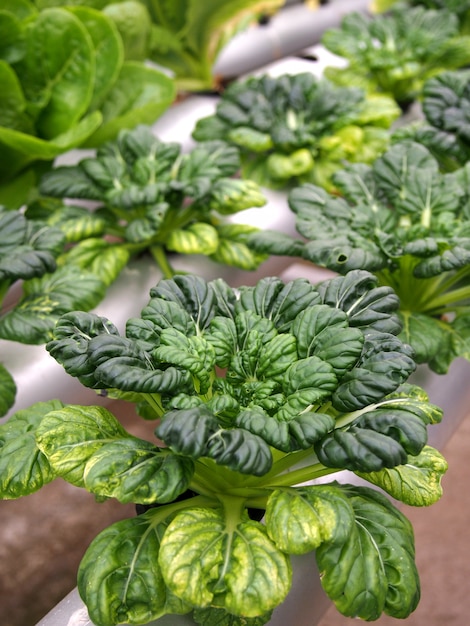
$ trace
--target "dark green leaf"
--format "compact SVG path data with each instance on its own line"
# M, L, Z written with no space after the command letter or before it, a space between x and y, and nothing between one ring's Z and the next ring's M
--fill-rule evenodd
M171 279L160 281L158 285L150 291L151 297L174 302L187 311L194 321L198 330L203 330L207 327L217 310L217 301L213 291L205 280L199 277L191 275L178 275Z
M152 511L148 513L131 519L117 522L100 533L89 546L81 563L78 574L78 586L80 595L86 604L91 619L97 624L136 623L146 623L167 613L185 613L191 608L177 599L166 587L158 561L161 538L166 526L160 519L153 520Z
M75 266L71 265L61 267L52 274L47 274L42 277L31 279L23 284L23 296L15 309L5 315L0 321L0 333L2 337L25 343L36 344L44 343L51 339L53 330L60 316L69 311L79 308L87 310L97 305L104 297L106 286L98 277Z
M364 341L362 332L355 328L349 328L347 314L341 310L325 305L314 305L297 315L292 327L292 332L297 339L297 349L300 357L316 356L330 364L339 377L355 365L361 353Z
M237 616L229 613L223 609L218 609L214 607L212 607L205 609L195 609L193 612L193 618L198 625L205 626L264 626L269 620L271 616L271 612L259 617L250 618L242 616Z
M349 411L361 408L373 402L380 400L383 396L396 390L401 384L405 382L416 368L412 349L393 335L386 333L377 333L373 331L366 336L362 355L355 367L344 375L333 395L332 400L334 407L342 411Z
M323 303L343 310L348 316L349 325L361 328L371 328L381 332L396 334L401 330L401 325L396 312L399 305L399 301L392 288L385 286L377 286L377 278L369 272L357 270L349 272L346 276L329 279L319 284L317 288Z
M268 444L259 436L243 429L228 429L226 430L219 430L213 434L207 443L207 455L218 463L243 474L249 474L257 476L261 476L267 473L271 469L272 463L272 455Z
M237 305L238 309L255 311L258 315L272 320L279 331L284 332L289 329L297 314L305 308L319 301L319 297L314 288L306 279L297 279L286 284L276 277L268 277L260 280L255 287L240 287L240 299Z
M16 385L13 378L6 368L0 363L0 417L4 416L14 403L16 395Z
M184 455L196 459L201 456L205 455L210 437L216 433L218 428L217 418L203 405L188 409L183 409L168 411L164 416L161 423L157 428L155 432L157 436L170 448L176 453Z
M149 442L133 438L129 438L107 443L91 455L86 464L84 475L84 483L87 490L102 497L113 497L123 503L127 502L145 504L161 503L170 502L187 489L193 472L193 464L189 459L165 453Z
M52 272L57 268L55 259L63 249L65 238L58 228L49 227L42 222L34 222L28 219L18 211L8 211L0 206L0 280L7 279L12 282L18 279L29 279L41 276L48 272Z
M352 530L343 541L322 543L316 550L316 557L323 587L341 613L350 617L359 617L365 620L376 620L383 612L397 618L405 618L415 609L420 597L420 586L414 558L414 550L413 531L410 523L385 497L375 491L366 488L345 486L337 488L343 490L353 510L354 524Z
M385 467L393 468L406 462L407 456L405 449L394 439L379 432L353 426L347 430L335 430L315 445L315 451L320 461L328 467L346 469L365 472L378 471Z
M94 387L96 383L94 372L94 367L89 358L89 347L93 338L102 335L119 336L119 331L109 320L92 313L72 312L64 315L60 318L55 328L54 339L47 343L46 348L51 355L61 364L69 374L78 378L86 386Z

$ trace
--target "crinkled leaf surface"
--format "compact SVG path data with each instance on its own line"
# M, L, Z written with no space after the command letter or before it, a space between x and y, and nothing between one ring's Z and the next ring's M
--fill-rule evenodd
M410 523L384 496L368 488L346 486L338 488L349 503L352 522L352 529L343 540L322 543L315 552L323 587L341 613L350 617L359 617L365 620L376 620L383 612L394 617L405 618L415 609L420 597L420 587L414 559L413 531Z
M84 475L84 484L87 490L100 496L113 497L123 503L130 502L144 504L163 503L172 501L179 495L186 490L193 472L193 464L189 459L165 453L151 443L139 439L129 438L107 443L93 454L86 464Z
M243 428L224 429L220 428L216 417L204 404L191 408L168 411L165 415L162 422L155 431L157 436L176 453L183 454L195 459L204 456L214 459L217 463L224 465L233 470L248 474L262 475L270 470L272 462L272 456L268 444L258 435Z
M63 405L57 400L37 403L28 408L16 412L4 423L0 425L0 494L2 499L14 499L34 492L54 479L56 475L47 458L37 445L35 434L42 420L49 412L60 409Z
M60 409L51 411L43 419L36 429L36 438L38 447L47 458L55 473L75 485L84 487L84 476L86 465L93 454L109 442L128 438L130 436L111 413L103 407L91 406L70 405Z
M13 378L7 369L0 363L0 391L1 389L0 398L0 417L5 415L9 409L13 406L16 395L16 385Z
M317 292L310 282L305 279L296 279L286 284L278 278L274 277L260 279L254 288L240 287L240 299L237 303L237 308L243 310L250 310L271 320L279 331L283 332L289 329L296 315L312 304L321 302Z
M28 279L42 275L48 272L53 272L56 267L56 258L63 249L64 237L58 228L48 227L44 223L31 221L18 211L5 210L0 206L0 280L7 279L12 282L18 279Z
M446 460L437 450L429 446L425 446L417 456L409 456L405 464L389 469L383 469L378 472L356 473L369 482L378 486L396 499L409 505L416 506L428 506L439 500L442 494L441 480L448 467Z
M453 358L466 355L465 341L461 343L453 329L456 317L466 315L467 296L468 268L470 260L470 242L468 228L468 176L467 167L450 174L440 174L438 162L427 148L412 141L404 141L393 146L371 166L352 163L334 175L335 185L343 197L338 197L310 184L301 185L289 193L289 205L296 215L298 231L308 239L301 247L292 245L281 251L296 254L347 276L360 269L366 269L376 274L379 284L392 290L381 299L374 304L364 301L358 304L370 321L371 311L383 314L383 321L378 318L376 328L381 331L397 333L389 323L398 319L387 315L387 300L399 296L401 322L403 326L402 338L412 346L418 363L427 362L435 371L445 372ZM270 248L268 232L254 238L255 249L276 251L276 241ZM342 295L333 293L334 282L328 282L329 297L339 300ZM353 310L358 321L362 313Z
M262 615L284 600L291 583L291 567L288 557L278 549L268 536L263 526L257 522L245 520L235 523L224 515L220 509L193 509L178 513L167 529L160 545L159 562L166 583L174 594L196 607L214 605L225 608L229 613L251 617Z
M427 425L437 423L441 420L442 410L428 402L427 398L416 396L413 388L405 385L403 389L398 391L381 401L366 408L344 429L339 428L328 434L314 447L321 462L330 467L345 468L365 472L378 471L382 468L390 468L406 463L408 455L418 456L427 441Z
M195 609L192 616L196 623L202 626L264 626L269 620L271 616L271 612L259 617L250 618L242 616L238 616L228 613L226 610L213 607L206 609Z
M160 298L164 300L175 302L189 314L193 320L198 330L202 330L209 324L211 320L218 312L218 304L216 295L210 284L200 277L193 276L177 275L173 279L160 281L156 287L151 289L150 294L152 298ZM232 303L234 298L232 293Z
M300 487L294 490L286 491L273 491L268 501L266 512L266 524L269 536L282 551L291 554L303 554L314 550L324 542L335 544L346 541L348 536L353 530L353 523L349 504L340 491L334 486L323 486L319 485L311 487Z
M158 561L161 538L165 530L165 523L160 519L154 520L151 511L137 517L115 523L100 533L89 546L81 563L78 574L78 587L80 595L87 606L90 617L96 624L136 623L146 623L167 613L187 613L190 607L174 597L165 584Z
M355 152L362 148L361 160L371 161L386 147L387 139L382 127L387 127L400 113L395 103L386 97L383 102L369 103L363 91L349 87L337 87L328 81L320 80L307 72L295 75L268 76L252 77L232 84L224 91L213 115L203 118L197 122L193 135L197 141L220 139L240 147L244 176L268 187L285 187L289 182L310 180L316 176L317 163L322 163L324 172L329 171L324 182L328 186L333 171L339 167L343 159L354 160ZM353 148L345 151L348 132L355 137ZM370 131L381 131L384 138L381 143L376 141ZM375 115L367 113L373 108Z
M78 378L84 385L94 387L97 382L94 373L95 369L89 358L89 347L94 337L105 335L119 336L119 331L110 321L93 313L77 312L66 313L61 317L55 328L54 339L47 344L46 348L55 359L60 362L69 374Z
M17 306L0 319L0 334L3 338L32 344L44 343L50 339L56 323L60 316L69 311L79 308L90 309L97 305L104 297L106 287L105 283L92 273L82 270L76 266L71 265L59 267L53 274L46 274L42 277L29 280L23 284L23 296Z
M138 393L142 402L149 393L149 405L163 418L155 433L176 453L195 459L206 457L241 474L263 475L270 471L273 460L269 445L285 452L316 447L328 449L323 458L331 456L330 446L339 439L352 439L352 444L340 443L341 454L333 453L327 466L376 469L404 462L405 454L416 454L425 442L425 423L416 416L402 417L399 409L387 419L379 418L379 405L387 392L392 394L416 367L409 350L394 334L374 331L376 324L396 330L393 314L397 301L386 287L376 288L373 275L360 271L314 286L302 279L285 284L277 278L262 279L255 287L243 287L236 293L220 279L208 283L197 276L181 275L162 281L151 291L151 299L140 317L128 321L127 336L122 338L110 322L91 314L74 313L63 316L47 349L73 375L92 388L111 389L113 393ZM380 465L364 460L385 441L387 450L379 452ZM375 410L378 418L351 424L358 416ZM336 421L348 426L346 433L335 431ZM362 440L359 449L348 449ZM349 412L360 411L348 418Z
M325 73L326 77L338 84L345 84L365 87L368 91L385 93L393 96L399 102L405 104L411 102L419 96L424 81L429 77L445 69L453 69L464 66L468 63L468 39L464 36L460 36L457 16L449 11L429 10L422 6L416 6L404 11L399 7L393 8L385 15L364 15L358 12L352 12L344 17L340 27L330 29L322 36L322 43L332 52L347 59L349 63L345 68L331 67Z

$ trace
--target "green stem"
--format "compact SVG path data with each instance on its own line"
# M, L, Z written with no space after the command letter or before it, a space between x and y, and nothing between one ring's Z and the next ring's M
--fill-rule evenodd
M340 471L338 468L329 468L320 463L317 463L277 476L274 480L265 486L271 489L282 487L289 487L297 485Z
M169 262L163 246L158 245L154 245L150 247L150 251L154 259L162 273L163 277L167 279L173 278L176 272L172 267Z
M439 293L443 293L449 290L456 284L463 280L465 278L470 276L470 267L467 265L462 267L455 271L444 272L435 278L435 285L436 289Z
M11 281L7 280L4 280L0 282L0 309L7 293L11 285Z
M288 454L283 454L283 456L273 463L271 470L262 477L249 477L245 483L246 487L263 487L267 484L270 484L272 480L280 474L282 474L295 465L313 456L312 448Z
M225 468L216 464L209 459L202 458L195 461L195 472L193 478L194 481L201 481L212 494L221 493L225 492L230 488L238 486L227 477ZM233 475L240 480L240 475L231 472L230 477Z
M439 297L434 299L432 302L432 310L436 312L444 312L445 308L454 308L448 305L452 305L457 302L470 298L470 286L466 286L443 294Z
M160 418L164 414L165 410L162 405L161 398L160 394L155 393L151 394L146 394L145 398L148 403L155 411Z
M155 528L159 524L171 515L172 515L178 511L188 508L196 507L213 508L218 506L219 502L213 498L208 498L202 495L160 506L149 510L144 514L152 518L152 523L151 527Z

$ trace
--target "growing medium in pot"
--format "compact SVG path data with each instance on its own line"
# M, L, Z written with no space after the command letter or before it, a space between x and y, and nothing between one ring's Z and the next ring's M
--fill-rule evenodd
M403 618L413 611L419 601L419 580L414 559L413 531L409 522L377 487L399 500L419 506L431 504L441 496L440 479L447 466L442 456L427 444L427 427L441 420L441 409L431 404L423 390L406 382L415 365L411 348L396 337L400 329L396 295L367 272L355 271L314 286L302 278L285 284L278 278L264 278L254 286L232 289L221 279L208 282L194 275L180 275L157 284L140 316L129 320L123 336L109 320L91 313L73 312L62 316L47 350L86 386L135 403L141 416L156 423L154 442L129 435L106 408L95 406L64 406L53 400L16 413L0 430L0 487L3 498L14 498L31 493L58 476L95 494L98 500L112 497L148 508L141 514L108 527L90 544L78 571L78 588L94 623L103 626L121 623L142 624L168 613L191 613L199 624L262 625L288 594L292 577L290 555L315 551L324 589L342 613L372 621L384 613ZM348 468L374 487L337 483L335 473Z

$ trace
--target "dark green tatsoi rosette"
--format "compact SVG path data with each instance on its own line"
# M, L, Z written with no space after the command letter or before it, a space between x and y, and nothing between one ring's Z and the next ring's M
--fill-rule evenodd
M348 13L343 19L339 28L326 29L321 41L327 49L350 62L344 67L327 67L324 75L338 85L363 87L368 93L382 93L393 97L404 109L420 97L423 85L426 80L447 70L454 70L467 66L470 62L470 36L461 33L458 17L454 12L427 8L422 6L410 7L396 6L386 14L373 16L357 12Z
M257 184L251 181L243 181L233 176L239 171L240 161L237 149L221 141L204 142L182 155L181 144L161 142L148 126L139 126L131 131L121 131L116 141L108 142L97 150L96 156L83 159L77 165L57 167L43 177L40 189L43 194L52 198L89 200L99 205L94 211L53 202L38 203L28 209L28 215L59 225L77 245L73 252L74 263L93 267L99 272L102 263L106 265L117 255L137 256L147 251L151 254L166 278L174 274L168 259L168 253L205 255L214 261L247 270L254 270L266 257L251 250L246 244L247 236L257 230L254 226L230 222L226 217L250 208L264 206L266 200Z
M348 165L333 177L341 196L329 194L319 187L307 184L294 189L289 196L289 204L296 217L297 230L307 241L302 241L274 232L265 231L252 239L251 244L258 251L273 254L299 256L343 274L356 268L373 272L379 278L379 284L391 286L400 298L399 314L403 327L400 337L414 348L414 359L419 363L427 363L434 372L445 373L456 357L470 358L470 164L452 173L440 174L438 163L426 148L413 142L403 142L392 147L371 166L356 164Z
M193 136L197 141L225 140L241 149L243 176L268 187L280 188L307 181L331 188L331 175L346 160L357 162L371 162L388 147L389 139L388 128L401 112L393 100L384 95L366 96L362 89L336 86L326 80L320 80L310 73L293 75L252 77L232 83L223 93L214 114L197 121Z
M452 72L444 72L428 80L423 86L422 99L422 110L424 114L424 119L398 128L392 135L392 142L398 142L409 138L427 147L438 161L442 171L453 171L463 166L470 161L470 70L460 70Z
M291 555L315 552L324 589L343 614L373 621L383 613L403 618L416 608L419 597L419 580L414 559L413 531L409 522L376 487L406 503L419 506L431 504L441 496L440 480L447 467L442 455L427 445L427 427L441 420L441 410L430 403L424 391L405 382L416 367L411 348L399 339L398 297L367 271L354 271L314 286L303 278L286 283L277 278L264 278L253 287L230 288L221 278L210 282L191 274L160 281L139 317L130 319L123 336L108 319L80 311L63 315L47 348L52 356L86 386L135 403L141 416L156 422L154 442L143 440L128 433L107 409L97 406L37 405L14 415L0 430L0 488L4 499L28 494L56 476L93 493L98 499L113 498L142 505L144 513L109 526L91 543L80 565L77 585L94 624L105 626L121 623L142 624L166 614L191 612L197 623L262 626L286 596L291 586ZM347 468L374 484L374 488L339 484L334 475Z

